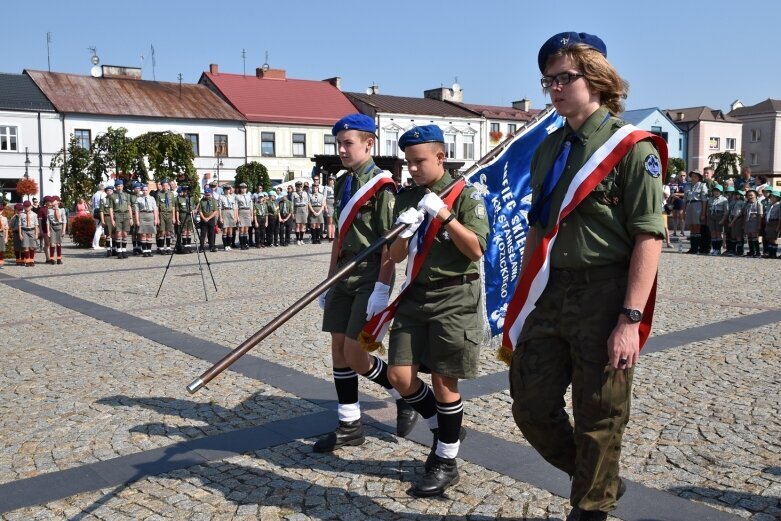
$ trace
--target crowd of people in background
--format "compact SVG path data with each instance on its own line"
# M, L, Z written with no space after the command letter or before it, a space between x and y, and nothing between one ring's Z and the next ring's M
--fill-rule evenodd
M665 201L664 210L668 217L668 228L665 239L667 247L672 247L671 237L685 237L685 231L689 232L690 247L687 253L708 255L745 256L755 258L778 258L777 240L781 231L781 193L761 179L754 178L749 167L743 167L740 177L726 179L723 186L713 179L713 168L707 167L701 172L693 170L687 175L682 171L670 177L669 183L665 187Z
M37 198L20 203L16 203L13 208L13 215L9 218L2 214L6 204L0 200L0 269L5 265L5 253L7 241L12 241L16 266L35 267L35 254L41 252L45 254L46 264L62 264L62 244L63 236L67 233L68 221L68 211L60 206L61 202L59 196L44 196L41 206Z

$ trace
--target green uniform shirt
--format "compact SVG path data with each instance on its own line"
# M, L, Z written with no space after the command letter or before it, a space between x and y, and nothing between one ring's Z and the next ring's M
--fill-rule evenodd
M198 205L200 211L206 219L210 218L210 215L217 210L219 206L217 201L212 198L208 198L204 197L200 201ZM211 217L218 217L219 213Z
M662 206L663 192L660 172L652 173L644 167L650 156L655 156L659 165L658 152L651 141L638 142L597 187L563 221L551 253L551 267L562 269L582 269L618 263L628 264L634 247L634 237L641 233L664 237L664 226L662 218ZM552 196L551 214L544 230L538 221L535 228L540 238L553 227L568 186L576 173L598 148L604 144L625 122L610 116L606 107L601 107L575 132L579 139L572 144L566 167ZM536 151L532 163L532 190L533 200L540 196L543 180L550 170L567 136L574 131L566 124L546 138Z
M176 197L170 190L165 192L161 191L158 191L155 198L157 203L158 209L160 213L171 213L175 204Z
M123 212L129 212L131 207L132 207L131 196L123 192L114 192L111 196L106 198L109 208L113 209L114 213Z
M180 216L183 217L187 215L189 211L193 211L197 209L198 202L194 196L189 196L189 206L188 203L188 196L177 196L176 199L177 210Z
M355 255L370 245L392 228L394 221L393 217L395 198L393 191L389 189L379 190L379 192L360 208L345 236L339 255L341 257L348 253ZM341 212L340 205L346 181L349 176L353 177L351 191L353 195L373 177L382 171L374 164L374 160L370 159L352 172L342 175L337 181L335 187L335 220L337 224Z
M267 215L271 217L278 217L279 213L278 205L277 205L276 201L272 200L270 200L266 203L267 209Z
M100 211L103 215L106 221L110 221L110 217L109 210L111 197L106 197L101 199L99 207Z
M278 210L280 217L284 218L288 216L292 213L293 206L291 201L286 197L281 199L277 205Z
M426 283L465 274L479 273L479 264L466 257L457 247L444 227L441 227L414 283ZM476 234L482 251L485 251L489 228L483 198L474 188L467 186L455 201L451 211L462 225ZM416 207L429 188L421 186L416 186L411 188L400 191L396 197L396 206L394 218L394 222L400 213L409 208ZM431 192L437 193L446 187L453 179L446 171L444 176L430 187ZM417 240L416 234L411 240Z
M267 203L259 202L254 203L254 209L255 215L259 218L265 218L268 214L268 208Z

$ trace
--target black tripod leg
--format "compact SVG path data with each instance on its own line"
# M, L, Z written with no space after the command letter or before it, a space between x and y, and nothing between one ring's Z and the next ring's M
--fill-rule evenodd
M202 248L205 261L208 270L214 286L215 292L218 291L214 277L210 265L206 251L206 247ZM199 266L199 270L202 270L200 263L200 257L199 248L196 248L198 258ZM193 233L195 233L194 217L191 224L193 228ZM204 289L206 292L205 283L204 283ZM199 243L203 241L199 241ZM202 276L203 279L203 273Z
M168 262L163 276L155 297L156 298L158 297L170 266L173 259L173 255L171 255ZM180 227L179 233L177 235L177 246L179 246L181 241L181 233L182 231Z

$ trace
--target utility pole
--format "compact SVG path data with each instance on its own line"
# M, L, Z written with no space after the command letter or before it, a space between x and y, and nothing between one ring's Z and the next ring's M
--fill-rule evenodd
M242 49L242 54L241 52L243 63L243 76L246 77L246 50L244 49Z

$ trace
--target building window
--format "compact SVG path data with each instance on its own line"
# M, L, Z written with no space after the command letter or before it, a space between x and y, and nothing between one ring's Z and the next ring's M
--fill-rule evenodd
M0 126L0 151L18 151L17 132L18 132L17 127L11 126Z
M445 134L444 138L445 140L445 149L446 157L451 159L456 157L456 151L455 134Z
M516 131L517 127L517 125L515 124L508 124L508 135L514 135Z
M336 144L336 137L332 135L324 135L324 155L337 155Z
M720 148L720 138L716 137L713 137L709 138L709 149L712 150L719 150Z
M79 146L85 150L91 150L91 131L83 129L75 129L74 134Z
M499 123L491 123L490 126L490 132L500 132L500 127Z
M190 141L192 148L194 156L197 157L199 156L199 134L189 134L185 133L184 136L186 140Z
M264 157L275 157L275 132L261 132L261 155Z
M224 157L228 157L228 136L226 135L215 134L214 139L214 146L215 156Z
M474 135L463 135L463 159L470 160L474 159Z
M398 156L398 132L385 132L385 151L388 156Z
M736 138L725 138L725 144L726 150L736 150Z
M751 132L751 142L759 142L761 139L761 133L760 129L752 129Z
M751 153L750 156L750 165L753 166L758 166L759 164L759 162L758 153Z
M293 157L306 157L306 135L299 133L292 133L292 149Z

